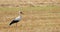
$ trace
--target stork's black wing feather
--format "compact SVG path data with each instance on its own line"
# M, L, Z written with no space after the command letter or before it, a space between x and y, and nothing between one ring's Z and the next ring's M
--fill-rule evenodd
M11 25L15 23L19 22L19 20L14 20L8 25Z

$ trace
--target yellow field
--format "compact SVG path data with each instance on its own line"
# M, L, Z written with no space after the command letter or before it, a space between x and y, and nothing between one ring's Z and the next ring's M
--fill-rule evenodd
M60 32L60 6L54 6L50 7L51 6L47 7L23 7L22 9L15 7L16 8L12 8L0 7L0 32ZM18 16L18 12L19 10L23 11L24 14L22 20L21 21L17 23L17 27L16 24L14 24L11 26L9 26L9 24L11 21L13 19Z
M60 0L0 0L0 32L60 32ZM23 11L24 14L21 16L23 16L21 21L17 23L17 27L16 24L14 24L10 26L9 25L9 24L13 19L19 15L18 12L19 11Z
M60 5L60 0L0 0L0 8L1 6L4 7L19 7L24 6L22 7L27 6L42 6L55 5Z

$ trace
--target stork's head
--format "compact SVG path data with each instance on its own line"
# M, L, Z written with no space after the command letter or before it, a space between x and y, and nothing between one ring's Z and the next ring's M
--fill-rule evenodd
M20 14L25 14L21 11L19 11Z

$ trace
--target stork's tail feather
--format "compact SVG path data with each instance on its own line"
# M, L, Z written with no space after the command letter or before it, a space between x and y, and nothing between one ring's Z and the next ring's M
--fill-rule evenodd
M11 25L15 23L17 21L13 20L9 25Z
M8 25L11 25L18 22L20 20L14 20Z
M8 24L11 25L12 25L12 23Z
M9 25L11 25L15 22L13 20Z

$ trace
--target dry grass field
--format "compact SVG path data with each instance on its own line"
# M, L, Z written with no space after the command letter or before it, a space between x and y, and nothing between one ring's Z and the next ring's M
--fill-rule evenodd
M51 6L45 7L46 6L42 7L22 7L22 9L17 7L8 8L6 7L0 7L0 32L60 32L60 6ZM18 25L16 27L16 24L13 24L12 26L9 26L9 24L11 21L13 19L18 16L18 12L19 10L23 11L24 14L22 20L21 21L17 23Z
M60 5L59 7L60 3L60 0L54 0L53 2L50 0L45 0L47 1L43 0L40 0L42 1L38 0L37 1L35 0L28 0L30 1L24 0L26 1L22 0L21 1L20 3L20 0L12 0L14 1L10 0L5 0L7 1L3 0L0 0L0 32L60 32ZM9 25L9 24L13 19L19 15L18 12L19 11L21 11L25 14L21 15L23 16L21 21L17 23L17 27L16 24L14 24L10 26ZM52 2L53 3L58 3L58 5L56 4L48 4ZM49 3L47 4L43 4L39 2ZM27 2L31 1L33 4ZM39 5L42 4L42 6ZM43 6L46 5L48 6ZM22 7L23 5L24 7ZM34 6L31 6L32 5ZM35 6L36 5L38 6ZM26 6L27 7L25 7L25 6Z
M4 7L15 7L28 6L40 6L53 5L60 5L60 0L0 0L0 8L1 6Z

